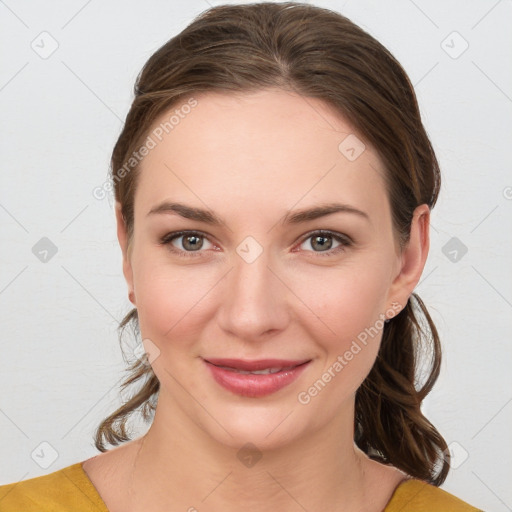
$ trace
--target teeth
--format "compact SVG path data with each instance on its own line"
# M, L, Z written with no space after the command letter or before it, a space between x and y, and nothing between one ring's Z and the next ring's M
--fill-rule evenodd
M243 371L239 370L240 373L247 374L261 374L261 375L265 374L269 374L276 373L282 370L282 368L269 368L267 369L251 371Z
M231 371L243 374L256 374L260 375L271 374L277 373L281 371L286 370L293 368L294 367L280 368L269 368L261 370L250 371L240 370L233 368L222 366L218 366L221 368Z

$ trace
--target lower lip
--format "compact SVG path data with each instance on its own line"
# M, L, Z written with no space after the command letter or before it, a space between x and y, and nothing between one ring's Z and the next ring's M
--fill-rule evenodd
M212 374L216 382L229 391L240 396L253 397L261 397L269 395L276 392L290 384L298 378L309 364L309 362L295 367L289 370L285 370L271 374L244 374L224 369L205 361Z

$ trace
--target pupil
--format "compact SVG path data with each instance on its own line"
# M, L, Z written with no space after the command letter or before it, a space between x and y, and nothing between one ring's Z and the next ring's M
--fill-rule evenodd
M326 242L325 241L330 239L330 237L328 236L317 236L315 237L314 238L315 243L319 243L320 247L320 248L324 250L329 249L331 244L329 244ZM324 242L321 241L323 240Z
M201 248L201 244L197 242L200 241L200 237L194 235L190 235L184 238L185 242L184 243L185 248L195 250L199 250L197 249ZM190 243L191 240L195 240L195 242Z

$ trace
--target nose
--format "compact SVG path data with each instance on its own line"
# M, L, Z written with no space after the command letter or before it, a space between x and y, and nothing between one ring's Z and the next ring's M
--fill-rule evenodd
M268 338L269 334L276 334L284 329L289 321L290 312L289 303L291 292L287 287L283 278L276 269L277 264L272 262L267 251L263 251L254 261L247 260L237 254L233 254L233 266L230 272L225 276L223 285L220 292L221 296L217 317L220 328L238 340L254 341L262 341Z

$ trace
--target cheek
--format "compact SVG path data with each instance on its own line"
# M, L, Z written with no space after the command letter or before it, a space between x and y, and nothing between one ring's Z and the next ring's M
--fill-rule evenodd
M308 307L307 315L309 328L317 341L326 346L329 351L336 349L341 350L353 339L357 338L360 333L373 326L382 327L381 315L385 312L388 283L383 275L367 268L345 268L328 272L320 272L315 276L311 274L297 281L296 293Z
M192 267L188 270L167 264L146 260L138 265L134 278L134 284L136 295L140 329L142 337L152 339L161 350L179 349L180 345L179 340L187 341L194 338L195 334L200 332L201 322L198 317L204 309L208 302L208 293L215 285L215 279L211 272L202 274ZM168 344L161 346L166 339L173 339L173 345Z
M329 279L329 286L322 289L303 286L303 294L308 293L306 303L312 306L313 314L309 313L302 321L302 326L307 328L309 338L315 341L320 357L320 363L315 371L297 397L299 404L308 405L308 412L320 423L326 416L333 417L360 386L372 368L379 350L384 322L382 316L385 311L386 281L374 272L341 272Z
M298 323L300 329L304 330L304 340L310 340L310 345L316 344L316 351L329 362L350 349L353 340L365 341L369 347L378 345L379 337L374 332L381 329L379 315L384 312L386 293L388 284L383 268L371 254L363 258L355 258L339 268L305 265L282 271L283 280L289 284L291 291L284 288L281 307L288 309L290 323ZM159 255L152 256L149 250L144 254L133 254L134 282L141 335L152 340L161 351L170 352L189 349L190 341L200 339L207 322L222 305L223 298L228 291L218 280L223 276L208 266L186 265L182 266L168 262ZM376 354L376 350L364 350L358 359L370 358Z
M317 403L325 400L340 405L348 396L356 391L370 371L379 350L384 324L383 315L386 309L386 294L389 283L385 275L377 267L365 265L364 268L344 268L316 280L309 277L302 282L299 292L312 311L303 316L302 324L308 331L308 337L315 341L321 362L314 377L308 385L312 386L310 396L308 390L304 390L309 397L322 393L323 397ZM313 283L326 283L322 286L312 286ZM324 387L329 388L324 392Z

